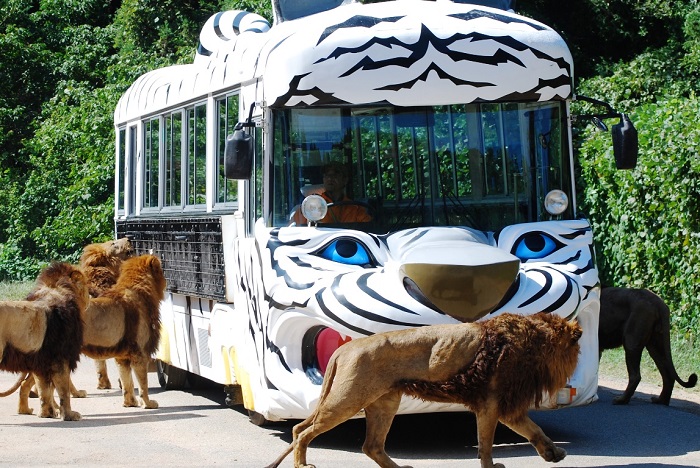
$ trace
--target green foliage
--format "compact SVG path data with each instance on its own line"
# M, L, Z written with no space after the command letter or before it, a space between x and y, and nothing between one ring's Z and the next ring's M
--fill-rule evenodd
M674 312L673 321L679 329L694 333L700 330L697 312L700 308L700 230L700 160L697 156L697 150L700 146L700 101L695 98L685 99L670 99L640 106L631 114L639 133L640 155L637 168L630 171L619 171L615 169L608 135L596 134L590 136L582 145L580 154L582 175L585 184L583 206L590 217L597 237L601 277L604 284L648 288L653 290L665 299Z
M575 72L578 77L588 77L608 73L609 68L622 61L629 61L639 54L651 49L662 47L669 41L681 37L684 18L692 3L685 0L590 0L572 1L550 0L519 0L516 5L519 11L551 26L562 35L570 45L576 64Z
M44 265L36 260L31 258L27 258L17 246L12 244L0 244L0 281L16 282L36 277Z
M231 9L253 11L273 22L270 0L6 0L0 6L0 146L0 281L33 278L48 260L76 261L84 244L104 240L113 236L113 208L114 140L112 115L119 97L139 75L158 67L192 61L201 25L216 11ZM578 3L555 0L519 0L517 9L557 29L570 44L575 60L580 93L610 102L617 108L631 114L640 133L640 166L631 172L615 170L609 135L587 130L580 136L580 205L589 215L595 228L601 277L606 284L650 287L664 297L674 311L675 328L691 336L699 331L700 273L700 103L696 97L700 76L700 9L696 0L584 0Z

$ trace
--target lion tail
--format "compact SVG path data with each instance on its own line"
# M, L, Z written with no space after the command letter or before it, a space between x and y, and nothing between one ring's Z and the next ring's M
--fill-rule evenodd
M292 452L296 443L296 440L291 443L288 446L280 455L274 462L269 465L268 465L264 468L277 468L288 454Z
M318 403L316 407L318 409L326 398L330 391L337 368L335 356L332 356L328 364L324 378L320 394ZM295 447L297 442L296 435L294 440L290 443L274 462L264 468L277 468L290 452L291 453ZM303 427L311 425L316 417L316 410L305 420L298 424Z
M11 388L6 391L2 392L0 392L0 397L6 397L14 393L29 376L31 374L27 373L23 373L25 374L21 374L19 378L16 382Z
M665 309L666 319L661 321L661 334L662 338L660 346L662 347L661 351L666 357L672 368L674 378L680 385L686 388L692 388L696 386L698 379L697 375L693 373L689 376L688 381L683 381L678 374L673 363L670 345L670 320L669 322L670 311L665 303L662 300L661 303Z

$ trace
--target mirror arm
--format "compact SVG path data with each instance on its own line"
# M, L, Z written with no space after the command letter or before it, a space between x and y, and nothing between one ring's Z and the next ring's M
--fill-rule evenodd
M609 103L585 96L578 95L574 98L577 100L587 102L593 104L604 107L608 111L603 113L587 114L580 114L572 115L572 119L575 121L579 119L585 119L585 120L594 118L602 119L615 118L619 118L621 115L621 113L615 110Z

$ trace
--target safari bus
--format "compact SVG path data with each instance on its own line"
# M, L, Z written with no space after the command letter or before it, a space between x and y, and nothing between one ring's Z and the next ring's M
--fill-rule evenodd
M401 328L482 320L506 312L530 315L544 310L580 322L584 330L578 367L565 388L543 399L543 408L583 405L597 399L599 286L591 225L577 210L571 128L575 121L615 119L611 140L619 168L636 164L637 137L631 121L605 103L575 95L573 58L564 40L550 27L514 12L510 0L399 0L365 5L354 0L273 0L274 24L254 13L239 10L216 13L204 24L193 62L150 71L137 79L119 100L114 116L116 134L115 235L129 238L138 253L153 252L161 258L167 280L166 296L161 305L161 340L156 362L161 386L174 389L200 377L225 385L229 404L244 404L254 423L307 417L315 407L328 360L335 349L352 339ZM398 413L461 411L461 406L430 403L404 397ZM571 102L585 98L599 114L571 115Z

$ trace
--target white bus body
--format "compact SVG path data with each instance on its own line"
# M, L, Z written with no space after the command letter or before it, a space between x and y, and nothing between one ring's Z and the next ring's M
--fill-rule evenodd
M333 350L349 339L406 327L477 320L508 312L526 314L547 311L578 320L584 329L578 366L567 387L545 401L545 408L585 404L595 400L597 393L599 285L590 224L578 216L575 201L569 103L573 96L573 61L565 42L550 27L506 10L450 1L402 0L371 4L319 0L317 11L294 11L294 3L275 3L276 21L272 27L259 15L237 11L218 13L205 24L194 63L155 70L140 77L121 98L114 114L117 137L116 188L116 235L130 237L138 252L152 251L161 257L169 286L161 307L162 338L157 358L165 365L164 384L178 386L185 371L241 390L244 407L269 420L305 418L316 404L326 362ZM290 216L309 193L319 192L322 164L339 160L349 171L348 194L372 214L372 222L290 226ZM238 122L249 122L244 131L254 139L251 176L238 180L225 177L225 142ZM404 399L399 413L463 410L459 407Z

